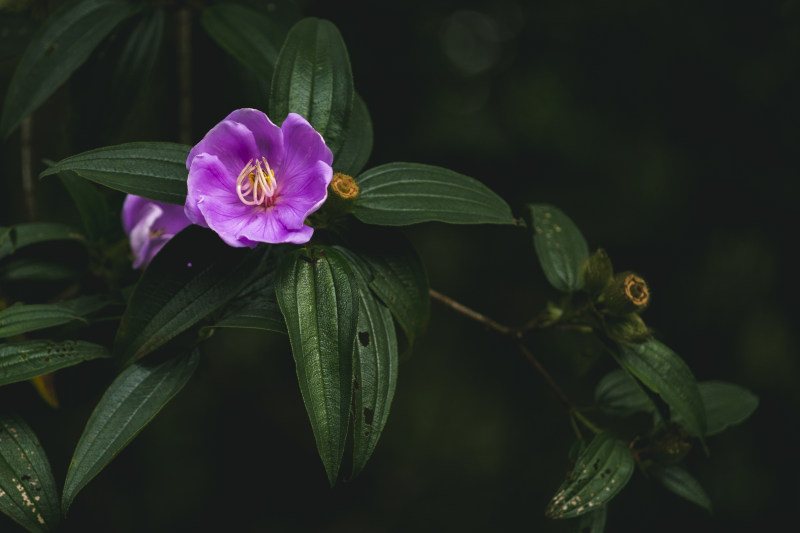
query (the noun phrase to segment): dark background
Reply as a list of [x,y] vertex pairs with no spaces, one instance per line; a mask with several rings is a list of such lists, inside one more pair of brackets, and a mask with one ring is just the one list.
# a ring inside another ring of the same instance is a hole
[[[552,203],[571,215],[593,247],[605,247],[618,270],[635,270],[648,278],[654,298],[644,317],[660,338],[685,358],[699,380],[719,379],[743,385],[759,395],[762,405],[748,422],[709,439],[710,457],[693,449],[686,462],[713,499],[713,517],[637,474],[610,506],[607,532],[773,530],[796,521],[798,420],[797,268],[789,259],[796,248],[800,37],[800,2],[518,2],[504,1],[357,4],[324,1],[269,5],[276,21],[291,20],[295,12],[330,19],[340,28],[349,49],[356,85],[372,113],[376,143],[368,167],[391,161],[414,161],[440,165],[476,177],[504,197],[519,215],[527,202]],[[241,531],[563,531],[567,527],[544,518],[544,508],[568,470],[567,450],[574,437],[565,412],[542,378],[505,341],[434,303],[427,334],[403,357],[392,413],[374,457],[359,478],[329,489],[305,414],[286,337],[237,330],[218,333],[205,345],[203,365],[188,386],[75,501],[64,531],[195,531],[201,528]],[[545,283],[527,233],[519,228],[425,225],[406,229],[422,256],[433,287],[506,324],[521,324],[557,295]],[[102,57],[95,57],[34,115],[35,162],[126,140],[178,140],[174,17],[170,15],[154,78],[140,89],[134,105],[105,92]],[[82,427],[108,380],[86,384],[85,369],[77,366],[56,376],[62,408],[55,412],[44,406],[27,383],[15,385],[1,399],[23,413],[40,436],[60,484]],[[204,34],[195,12],[193,32],[194,140],[236,107],[266,107],[266,97],[256,82]],[[594,357],[566,336],[531,337],[531,348],[577,403],[589,403],[596,382],[614,363]],[[19,184],[19,132],[1,145],[0,225],[26,219]],[[38,220],[78,220],[55,179],[37,183]],[[4,92],[18,55],[0,58],[0,95]],[[132,106],[133,112],[108,126],[108,108]],[[14,527],[0,516],[0,531]],[[104,49],[119,45],[112,35]],[[117,209],[122,196],[110,195]]]

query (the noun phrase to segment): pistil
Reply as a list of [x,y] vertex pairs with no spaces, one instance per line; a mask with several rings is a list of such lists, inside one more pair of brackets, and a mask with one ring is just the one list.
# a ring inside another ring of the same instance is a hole
[[266,159],[263,156],[260,161],[251,159],[242,170],[237,178],[236,185],[237,195],[242,202],[247,205],[259,205],[263,204],[269,206],[273,204],[276,186],[276,178]]

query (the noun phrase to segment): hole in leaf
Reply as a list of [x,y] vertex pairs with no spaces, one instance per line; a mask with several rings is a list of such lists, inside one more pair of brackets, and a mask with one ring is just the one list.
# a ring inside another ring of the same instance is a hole
[[363,410],[364,419],[364,423],[367,425],[371,425],[373,421],[374,414],[374,410],[366,407]]
[[360,344],[364,347],[365,347],[369,346],[370,340],[370,336],[369,332],[365,331],[358,333],[358,337]]

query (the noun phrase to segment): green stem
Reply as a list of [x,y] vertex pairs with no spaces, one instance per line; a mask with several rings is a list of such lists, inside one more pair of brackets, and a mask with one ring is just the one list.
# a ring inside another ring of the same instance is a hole
[[574,410],[570,413],[574,418],[580,421],[584,426],[590,430],[595,434],[600,434],[601,430],[579,411]]

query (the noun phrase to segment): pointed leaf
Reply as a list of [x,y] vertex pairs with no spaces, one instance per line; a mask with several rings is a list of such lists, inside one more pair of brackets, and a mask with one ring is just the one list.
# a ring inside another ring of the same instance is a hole
[[555,519],[576,517],[593,511],[597,508],[606,504],[619,493],[629,480],[635,467],[635,461],[628,447],[621,441],[615,438],[607,431],[597,435],[576,461],[573,470],[559,489],[547,508],[546,513],[549,517]]
[[67,240],[85,243],[86,237],[65,225],[56,223],[36,223],[23,223],[8,227],[0,227],[0,259],[24,247],[45,242]]
[[704,404],[707,423],[706,436],[717,435],[728,427],[741,423],[751,416],[758,406],[759,400],[757,396],[748,390],[735,384],[717,381],[708,381],[697,384]]
[[196,350],[191,353],[156,364],[145,362],[133,364],[116,377],[104,394],[88,421],[71,460],[63,492],[63,509],[65,514],[79,491],[111,462],[185,385],[193,374],[199,362],[199,354]]
[[58,263],[27,257],[22,257],[10,260],[0,267],[0,280],[7,282],[29,281],[44,282],[56,282],[69,280],[77,277],[78,273],[74,268]]
[[4,413],[0,415],[0,510],[30,532],[46,532],[54,530],[60,521],[59,498],[51,469],[44,451],[35,434],[22,419],[16,416]]
[[314,18],[306,18],[297,23],[290,31],[280,51],[272,79],[270,99],[270,116],[275,120],[281,121],[291,112],[300,114],[320,133],[333,153],[337,154],[344,141],[345,130],[352,110],[354,93],[351,67],[346,47],[339,31],[330,21]]
[[81,317],[99,310],[108,305],[109,301],[101,297],[85,296],[74,300],[61,302],[54,304],[36,304],[28,305],[16,304],[0,312],[0,338],[18,335],[32,331],[65,324],[75,320],[81,320]]
[[186,168],[186,161],[191,147],[179,144],[162,142],[136,142],[96,149],[66,158],[41,173],[40,177],[57,174],[63,171],[71,171],[84,178],[113,189],[159,201],[181,205],[185,203],[187,192],[187,184],[188,172]]
[[361,96],[355,93],[353,107],[344,136],[344,141],[338,152],[334,154],[333,166],[334,170],[353,176],[357,176],[368,162],[373,146],[373,128],[369,112]]
[[44,340],[12,342],[0,344],[0,386],[24,380],[93,359],[110,357],[107,350],[102,346],[83,341],[70,341],[55,342]]
[[649,469],[649,473],[668,490],[681,497],[705,509],[710,513],[712,510],[710,498],[697,480],[688,473],[683,467],[677,466],[666,466],[654,465]]
[[121,322],[114,344],[114,353],[125,365],[133,362],[156,349],[223,305],[240,291],[250,280],[251,275],[268,255],[269,246],[254,250],[229,247],[213,231],[197,226],[189,226],[169,241],[148,266],[135,288]]
[[6,94],[0,126],[0,136],[6,137],[29,115],[63,84],[76,69],[85,62],[89,55],[120,22],[134,14],[138,8],[137,3],[118,0],[84,0],[69,2],[54,13],[34,34],[13,75]]
[[274,270],[258,275],[252,285],[234,298],[224,311],[223,316],[213,327],[218,328],[233,328],[256,329],[287,334],[286,324],[275,295]]
[[287,325],[300,388],[309,417],[319,453],[325,467],[331,485],[335,484],[344,450],[348,426],[352,391],[352,362],[358,317],[358,286],[351,268],[340,252],[328,247],[316,247],[309,249],[299,249],[285,256],[280,265],[276,277],[276,294]]
[[353,364],[355,408],[354,417],[353,478],[361,472],[372,454],[388,418],[389,411],[396,387],[398,360],[398,348],[392,315],[385,305],[376,299],[369,286],[369,280],[372,275],[368,266],[354,253],[343,248],[337,247],[349,262],[356,276],[359,292],[358,325]]
[[201,21],[203,28],[222,48],[265,82],[270,82],[284,37],[283,32],[273,24],[271,20],[259,12],[239,4],[232,3],[228,4],[220,3],[204,9]]
[[654,412],[654,407],[647,395],[642,389],[640,384],[623,369],[616,369],[602,378],[595,389],[595,403],[607,414],[618,417],[625,417],[638,412]]
[[690,369],[678,355],[663,344],[655,340],[651,340],[642,344],[631,346],[620,345],[617,352],[620,365],[634,375],[647,387],[659,395],[670,408],[672,420],[680,420],[690,435],[702,439],[706,432],[706,417],[702,398],[696,381]]
[[569,292],[582,288],[583,282],[580,272],[583,264],[589,255],[588,246],[581,232],[570,218],[557,208],[549,205],[539,204],[529,204],[531,214],[535,249],[541,265],[547,279],[555,288],[563,292]]
[[397,234],[384,245],[373,243],[369,250],[363,249],[357,250],[359,257],[368,265],[371,275],[369,286],[382,302],[392,313],[412,343],[423,332],[429,318],[430,304],[429,283],[425,269],[416,251],[408,240]]
[[356,180],[360,190],[353,215],[363,222],[377,225],[400,226],[432,221],[437,221],[454,224],[515,224],[515,220],[507,203],[478,180],[440,167],[415,163],[403,163],[397,162],[379,166],[362,173]]

